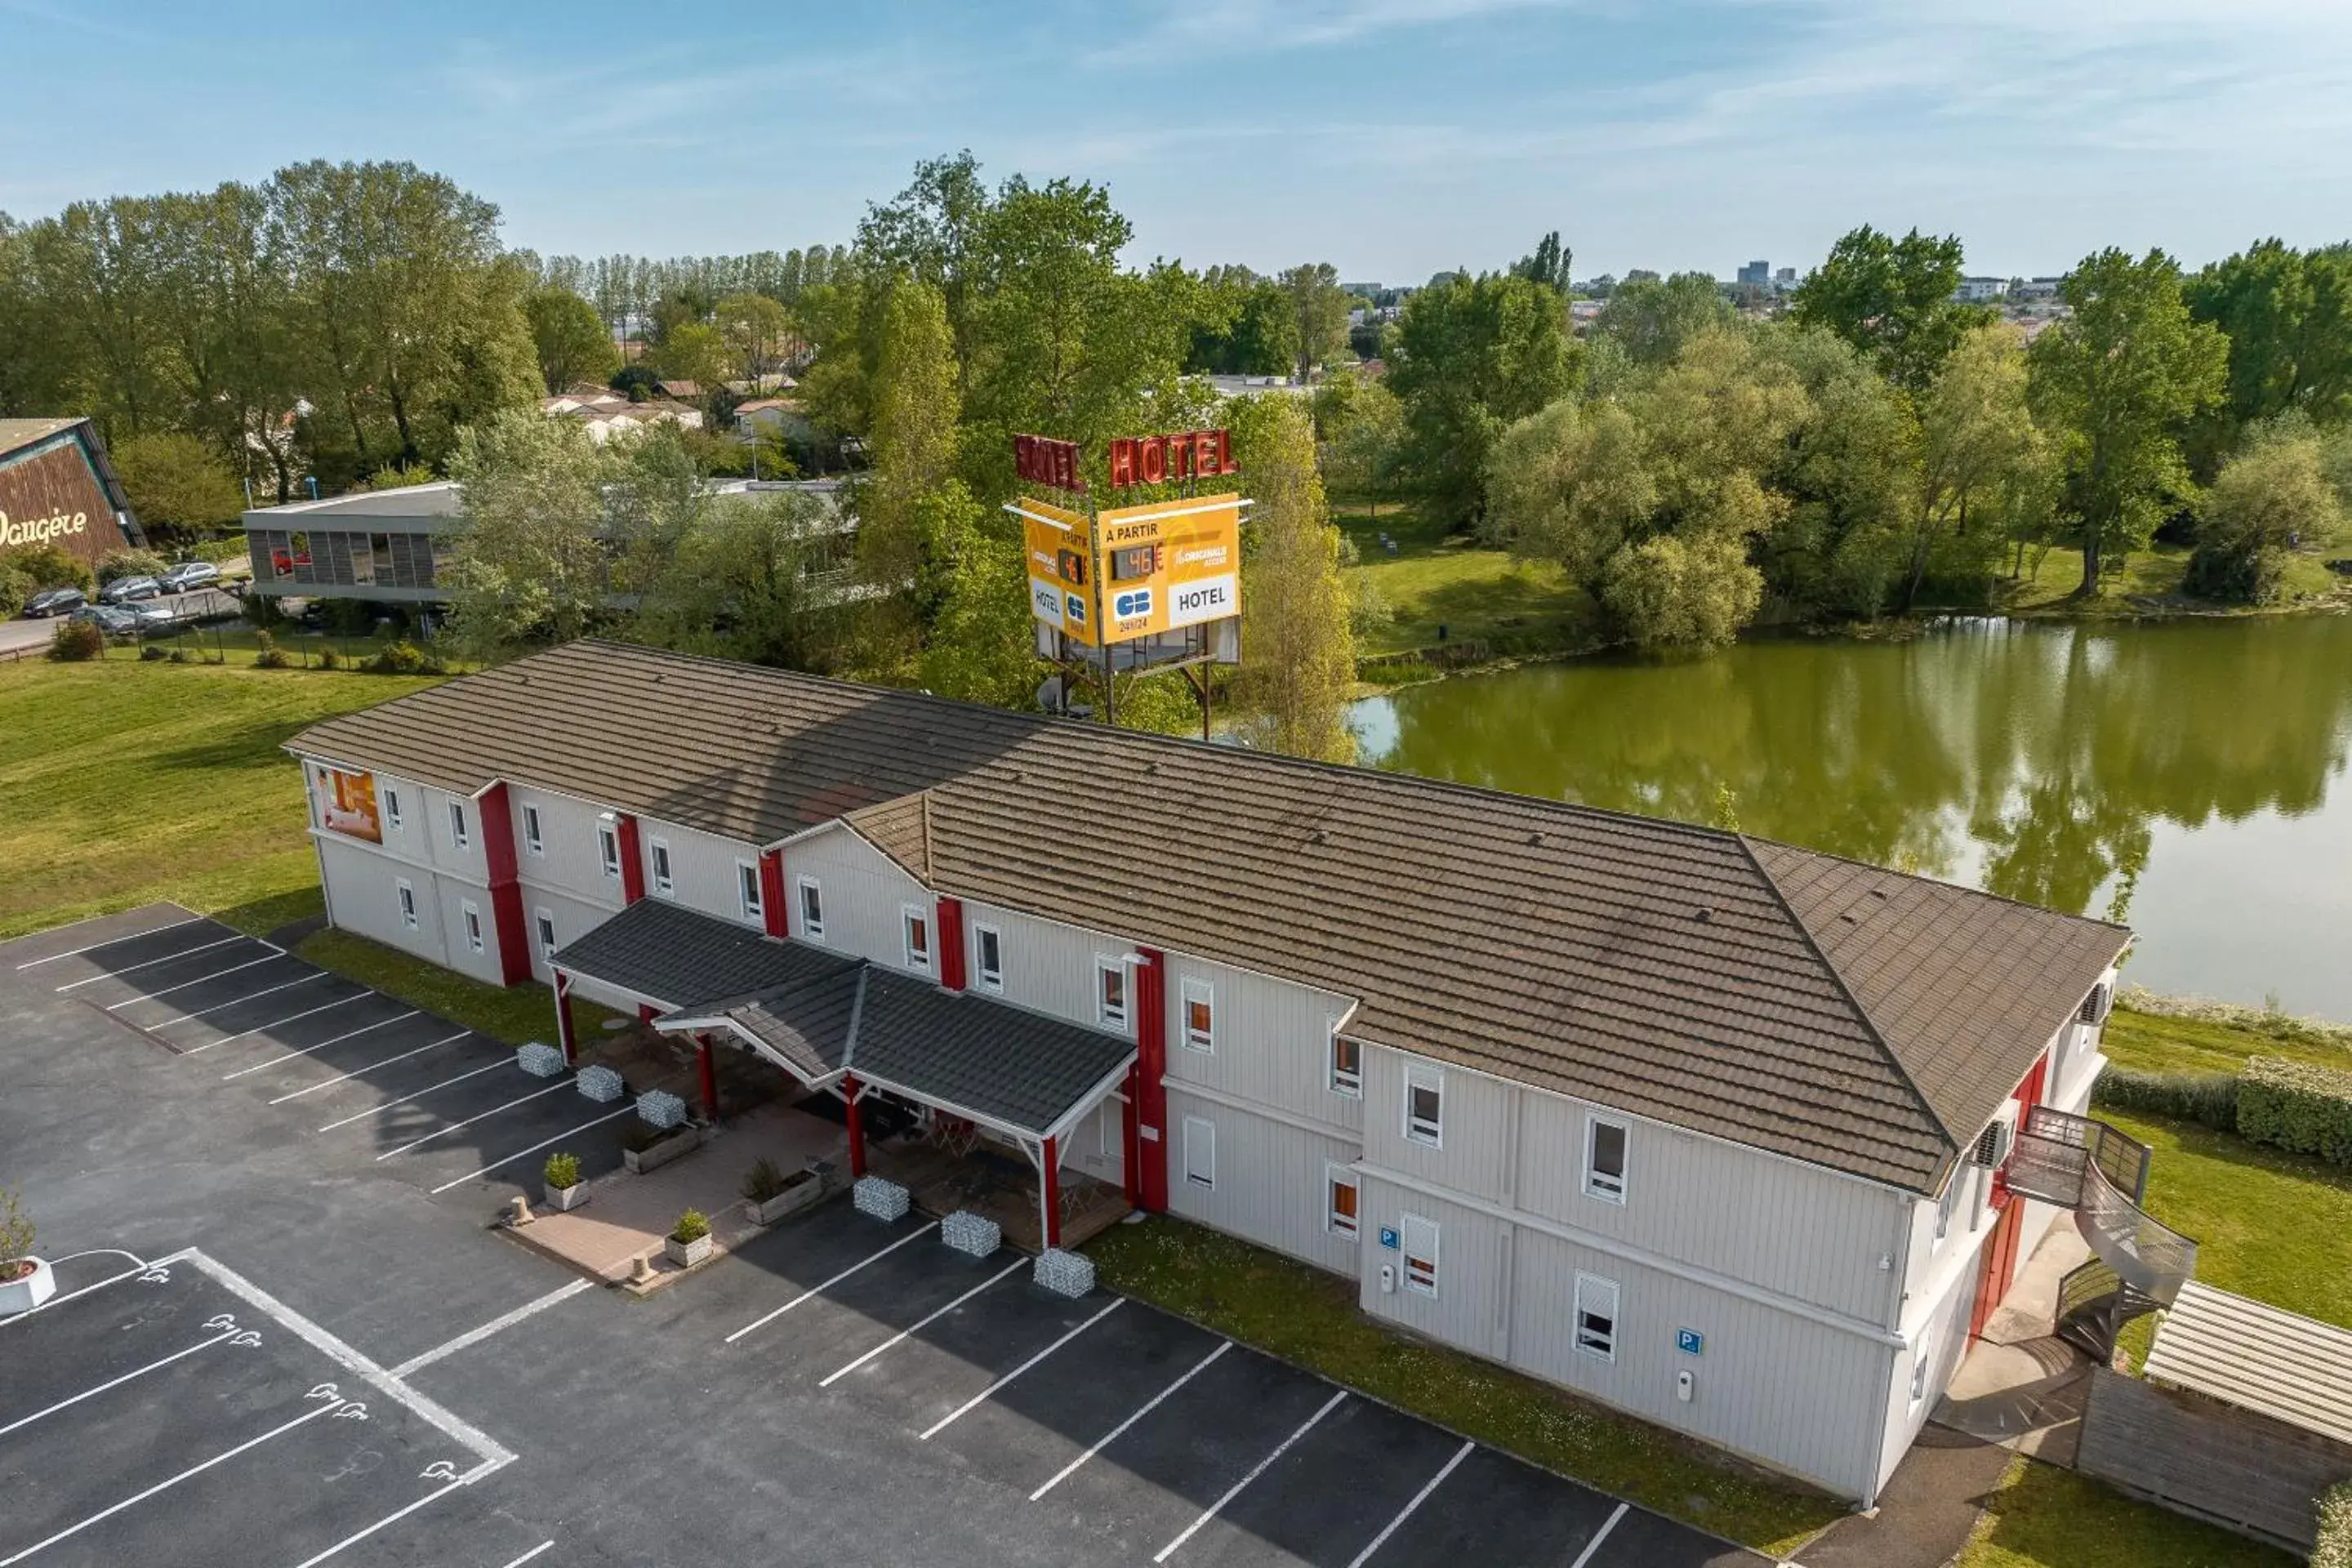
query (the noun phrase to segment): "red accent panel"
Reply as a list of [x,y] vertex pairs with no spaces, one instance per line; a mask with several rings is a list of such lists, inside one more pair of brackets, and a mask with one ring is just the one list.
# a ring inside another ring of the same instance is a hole
[[1143,962],[1135,972],[1138,1058],[1134,1077],[1136,1092],[1131,1098],[1137,1119],[1136,1160],[1138,1206],[1149,1212],[1165,1212],[1168,1204],[1170,1152],[1168,1148],[1166,1095],[1162,1081],[1166,1059],[1165,957],[1158,949],[1141,948]]
[[512,986],[530,978],[530,950],[520,884],[513,817],[504,782],[490,784],[477,799],[493,922],[497,933],[501,983]]
[[2003,1200],[1995,1226],[1980,1256],[1979,1278],[1969,1331],[1971,1341],[1979,1337],[1986,1323],[1999,1308],[2013,1280],[2025,1201],[2010,1194]]
[[577,1063],[577,1038],[570,995],[572,981],[568,973],[561,969],[554,971],[552,982],[558,1036],[567,1064]]
[[616,833],[621,860],[621,877],[625,904],[634,904],[645,896],[645,878],[638,822],[633,814],[616,814]]
[[766,934],[779,940],[784,940],[789,933],[782,854],[780,849],[770,849],[761,854],[759,870],[763,922]]
[[714,1122],[719,1119],[719,1101],[713,1046],[706,1036],[697,1036],[700,1090],[706,1118]]
[[850,1172],[854,1179],[862,1178],[866,1173],[866,1152],[859,1096],[860,1087],[854,1076],[845,1076],[841,1087],[845,1098],[846,1120]]
[[1045,1247],[1052,1247],[1060,1246],[1061,1231],[1059,1210],[1058,1140],[1049,1137],[1042,1142],[1042,1197],[1044,1211],[1044,1239]]
[[637,1012],[640,1021],[649,1023],[657,1018],[660,1010],[652,1005],[640,1003]]
[[940,984],[950,991],[962,992],[967,985],[966,959],[961,903],[959,899],[942,896],[937,900],[936,932],[939,956]]

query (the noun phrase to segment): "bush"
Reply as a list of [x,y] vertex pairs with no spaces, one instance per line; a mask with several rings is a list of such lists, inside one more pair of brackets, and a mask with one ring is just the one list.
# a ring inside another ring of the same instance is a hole
[[343,668],[344,660],[336,648],[331,645],[321,646],[319,660],[320,668],[326,669],[339,669]]
[[2332,1163],[2352,1166],[2352,1072],[2274,1058],[2256,1057],[2249,1061],[2240,1081],[2237,1130],[2243,1137],[2295,1152],[2314,1154]]
[[79,662],[103,657],[106,646],[104,635],[96,625],[86,622],[68,620],[59,624],[54,633],[47,658],[59,662]]
[[21,552],[12,558],[12,566],[32,581],[36,591],[53,587],[76,586],[87,593],[94,590],[97,584],[88,565],[54,544],[46,544],[32,550]]
[[168,653],[169,663],[184,664],[190,662],[189,655],[184,647],[173,647]]
[[11,1266],[31,1255],[36,1241],[36,1228],[30,1218],[24,1214],[16,1194],[5,1188],[0,1188],[0,1281],[13,1277]]
[[138,576],[159,576],[168,569],[168,563],[161,554],[150,550],[126,549],[109,552],[101,560],[97,572],[98,583],[102,586],[123,578]]
[[160,645],[150,643],[141,648],[140,657],[141,662],[157,662],[168,659],[171,652]]
[[31,577],[13,563],[0,563],[0,618],[12,617],[18,614],[26,600],[38,589]]
[[785,1176],[771,1158],[762,1157],[746,1173],[740,1186],[741,1196],[756,1204],[767,1202],[782,1194],[786,1187]]
[[2239,1079],[2231,1074],[2153,1071],[2110,1066],[2102,1075],[2094,1092],[2094,1103],[2196,1122],[2224,1133],[2238,1131]]
[[255,667],[264,668],[287,668],[292,663],[289,656],[278,647],[271,633],[258,630],[256,634],[256,647]]
[[681,1213],[670,1234],[671,1237],[682,1244],[688,1244],[708,1237],[710,1233],[709,1221],[700,1211],[689,1208]]
[[429,661],[425,654],[413,642],[404,639],[388,644],[368,661],[365,668],[375,674],[411,675],[426,673]]
[[2315,1502],[2316,1542],[2309,1561],[2310,1568],[2352,1568],[2352,1482],[2343,1482],[2322,1493]]
[[580,1164],[576,1156],[567,1152],[558,1152],[548,1156],[543,1168],[543,1179],[545,1186],[554,1189],[567,1188],[578,1184],[580,1178]]

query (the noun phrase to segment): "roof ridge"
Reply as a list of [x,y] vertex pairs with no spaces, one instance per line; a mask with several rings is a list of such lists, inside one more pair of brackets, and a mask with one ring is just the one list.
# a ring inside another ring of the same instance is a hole
[[1914,871],[1907,871],[1850,855],[1761,836],[1757,842],[1857,867],[1882,875],[1894,877],[1939,891],[1974,895],[2042,915],[2136,935],[2128,924],[2067,911],[1996,892],[1989,889],[1970,887]]
[[1733,833],[1745,856],[1813,955],[1865,1029],[1870,1039],[1951,1152],[1958,1153],[1962,1142],[1937,1110],[1851,985],[1789,900],[1744,834]]

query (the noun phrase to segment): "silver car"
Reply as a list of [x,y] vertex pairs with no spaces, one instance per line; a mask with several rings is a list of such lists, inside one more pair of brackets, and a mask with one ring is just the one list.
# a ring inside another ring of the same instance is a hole
[[217,584],[222,575],[217,565],[210,561],[191,561],[173,565],[158,579],[162,591],[169,595]]

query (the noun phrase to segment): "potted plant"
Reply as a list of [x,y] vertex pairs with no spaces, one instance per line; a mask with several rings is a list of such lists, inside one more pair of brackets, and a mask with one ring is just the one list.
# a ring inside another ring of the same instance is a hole
[[715,1246],[708,1218],[698,1210],[689,1208],[682,1212],[665,1241],[665,1253],[673,1264],[682,1268],[694,1267],[710,1258]]
[[32,1254],[36,1232],[32,1220],[24,1214],[14,1193],[0,1188],[0,1318],[28,1311],[45,1303],[56,1291],[55,1280],[48,1264]]
[[569,1211],[584,1198],[584,1185],[581,1181],[579,1160],[574,1154],[558,1152],[548,1156],[543,1168],[544,1196],[548,1206],[559,1212]]
[[628,1121],[622,1138],[625,1167],[633,1173],[646,1173],[699,1146],[702,1131],[691,1122],[669,1127],[656,1126],[641,1120]]
[[741,1184],[744,1213],[752,1225],[770,1226],[812,1203],[823,1194],[823,1186],[817,1173],[805,1169],[786,1176],[771,1159],[762,1157],[746,1174]]

